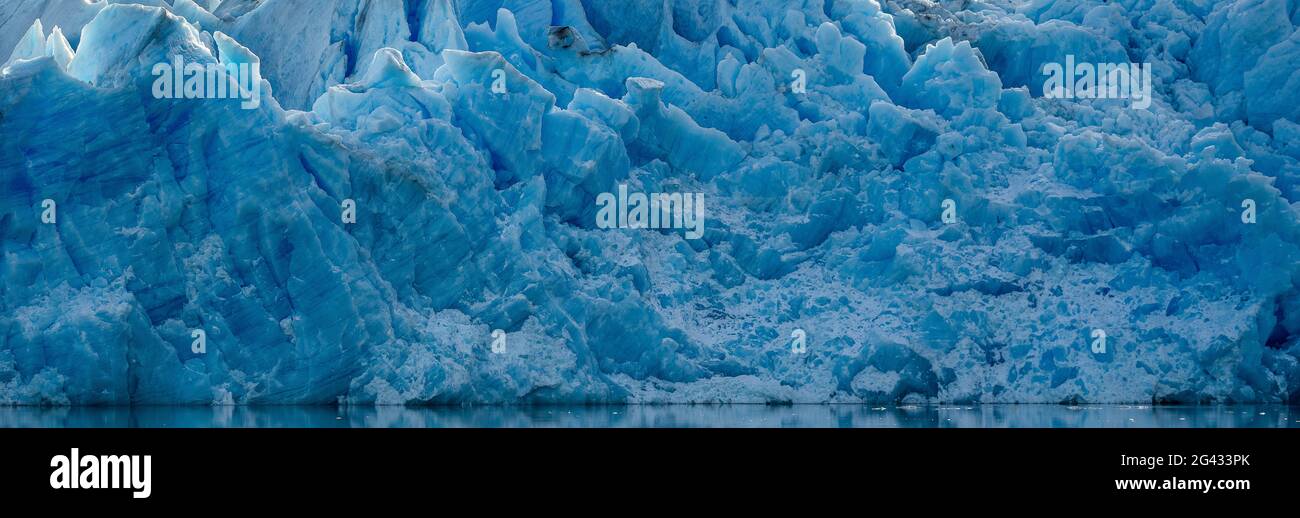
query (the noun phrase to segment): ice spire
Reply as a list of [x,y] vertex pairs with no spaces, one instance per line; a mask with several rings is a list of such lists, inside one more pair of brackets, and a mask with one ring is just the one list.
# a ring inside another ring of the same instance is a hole
[[66,71],[75,54],[60,27],[55,26],[51,31],[45,44],[44,51],[44,55],[48,56],[52,56],[61,69]]
[[20,40],[3,66],[6,67],[20,60],[32,59],[43,56],[46,45],[43,26],[40,20],[36,19]]

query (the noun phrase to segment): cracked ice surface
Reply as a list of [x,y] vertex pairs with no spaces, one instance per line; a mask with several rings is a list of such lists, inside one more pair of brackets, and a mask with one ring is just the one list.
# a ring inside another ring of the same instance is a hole
[[[0,11],[0,404],[236,403],[701,402],[1295,402],[1300,395],[1300,103],[1300,0],[1119,0],[1115,1],[727,0],[9,0]],[[708,210],[702,239],[686,239],[683,231],[598,228],[596,197],[622,185],[635,192],[704,192]],[[1127,100],[1044,99],[1042,68],[1070,56],[1084,63],[1150,63],[1154,85],[1150,109],[1133,109]],[[261,64],[260,105],[243,110],[238,100],[155,99],[151,67],[179,58],[197,64]],[[490,351],[494,328],[508,333],[504,354]],[[356,201],[356,223],[342,223],[344,199]],[[791,335],[802,329],[808,352],[792,354]],[[57,202],[57,222],[41,220],[45,199]],[[195,329],[206,332],[205,352],[191,349]],[[1105,352],[1092,348],[1094,329],[1107,334]],[[1255,223],[1240,217],[1247,198],[1255,203]]]

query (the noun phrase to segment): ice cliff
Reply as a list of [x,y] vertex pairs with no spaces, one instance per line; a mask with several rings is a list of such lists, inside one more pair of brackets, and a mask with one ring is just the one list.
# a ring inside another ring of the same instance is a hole
[[[7,0],[0,10],[0,404],[305,403],[388,404],[602,402],[1300,402],[1300,0],[988,0]],[[704,236],[691,240],[682,229],[610,229],[597,226],[600,194],[620,191],[704,194]],[[1151,106],[1138,110],[1129,99],[1048,98],[1043,67],[1067,61],[1150,65]],[[257,64],[262,77],[233,91],[261,99],[252,110],[239,100],[156,96],[156,64],[178,62],[230,71]]]

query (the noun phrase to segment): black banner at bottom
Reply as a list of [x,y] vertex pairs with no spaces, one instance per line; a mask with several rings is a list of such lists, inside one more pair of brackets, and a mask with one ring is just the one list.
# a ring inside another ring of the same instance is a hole
[[894,498],[936,495],[1025,495],[1128,499],[1142,497],[1195,503],[1212,499],[1284,497],[1294,486],[1294,467],[1300,452],[1295,446],[1296,434],[1284,429],[759,429],[0,429],[0,493],[6,502],[36,501],[159,508],[171,503],[289,501],[328,506],[339,503],[400,502],[485,495],[492,504],[521,505],[577,495],[653,493],[658,503],[744,488],[753,499],[785,494],[845,494]]

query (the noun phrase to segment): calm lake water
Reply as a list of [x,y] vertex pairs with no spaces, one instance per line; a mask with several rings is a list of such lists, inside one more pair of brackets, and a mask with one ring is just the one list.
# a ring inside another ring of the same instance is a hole
[[1127,428],[1300,428],[1300,407],[1276,406],[1151,406],[1101,405],[1079,406],[1045,405],[975,405],[883,407],[852,405],[666,405],[658,406],[597,406],[366,407],[296,406],[250,407],[223,406],[215,407],[86,407],[64,408],[0,407],[0,427],[161,428],[215,427],[222,428],[278,427],[289,428],[384,427],[462,428],[467,427],[498,428],[641,428],[645,427],[818,428],[1006,428],[1010,427],[1065,428],[1092,427]]

